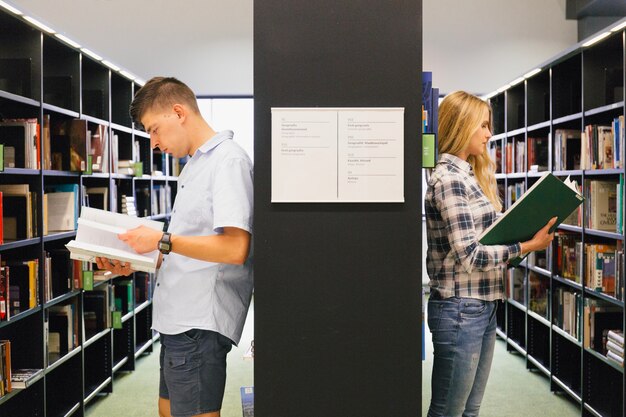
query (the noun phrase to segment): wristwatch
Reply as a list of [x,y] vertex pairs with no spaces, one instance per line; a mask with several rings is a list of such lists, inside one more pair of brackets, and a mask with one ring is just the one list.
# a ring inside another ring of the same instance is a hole
[[171,233],[165,232],[164,232],[158,244],[158,249],[161,253],[166,255],[169,254],[172,248],[171,239]]

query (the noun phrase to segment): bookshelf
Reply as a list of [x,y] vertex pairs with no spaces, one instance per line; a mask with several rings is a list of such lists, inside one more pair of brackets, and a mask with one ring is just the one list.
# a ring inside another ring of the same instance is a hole
[[[0,416],[83,416],[87,405],[96,395],[113,392],[115,373],[135,370],[136,358],[152,351],[156,338],[151,329],[153,275],[138,272],[129,277],[104,277],[96,271],[92,289],[88,280],[95,266],[71,261],[64,245],[76,236],[75,225],[70,215],[70,227],[50,229],[55,214],[68,215],[66,210],[57,211],[55,204],[64,201],[77,214],[84,203],[119,212],[128,211],[134,198],[137,215],[167,222],[176,191],[178,162],[151,149],[148,135],[132,123],[128,111],[134,92],[141,86],[108,67],[15,16],[0,9],[0,119],[34,119],[38,138],[33,154],[34,167],[22,167],[25,151],[18,140],[15,152],[15,167],[6,166],[0,174],[0,187],[27,184],[27,196],[12,196],[3,192],[4,214],[12,217],[6,201],[28,201],[31,210],[16,217],[15,236],[9,240],[11,219],[4,221],[4,241],[0,246],[0,258],[9,268],[10,285],[16,288],[9,301],[19,300],[19,307],[10,303],[7,317],[0,319],[0,340],[11,341],[11,363],[13,369],[36,368],[44,370],[27,388],[13,390],[0,397]],[[0,144],[10,145],[4,140],[6,131],[0,125]],[[30,234],[22,233],[22,220],[30,224]],[[70,200],[65,200],[55,193],[66,193]],[[84,167],[72,167],[75,161]]]
[[[525,358],[528,369],[543,373],[550,381],[551,390],[564,393],[580,404],[581,416],[623,416],[626,381],[623,366],[607,357],[608,330],[625,330],[626,318],[624,306],[624,231],[623,224],[624,134],[625,30],[607,28],[608,36],[590,45],[583,41],[540,65],[538,71],[488,98],[493,109],[493,134],[488,147],[498,166],[496,178],[507,208],[547,170],[562,179],[569,177],[576,180],[586,200],[579,212],[561,225],[551,246],[546,250],[532,254],[518,267],[508,269],[504,274],[507,298],[498,312],[498,335],[506,341],[508,350],[520,354]],[[611,202],[611,207],[603,208],[602,201]]]

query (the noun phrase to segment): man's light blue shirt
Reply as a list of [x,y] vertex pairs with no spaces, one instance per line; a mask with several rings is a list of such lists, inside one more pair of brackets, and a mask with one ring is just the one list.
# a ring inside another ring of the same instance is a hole
[[[157,282],[154,294],[153,329],[165,334],[178,334],[194,328],[215,331],[231,339],[235,344],[239,342],[250,302],[253,288],[252,252],[244,265],[220,264],[193,259],[172,252],[164,256],[162,265],[157,274]],[[202,236],[220,234],[224,227],[235,227],[252,233],[253,209],[252,163],[244,150],[232,140],[233,131],[225,131],[217,134],[201,146],[185,165],[178,179],[177,192],[168,231],[174,235],[189,236]]]

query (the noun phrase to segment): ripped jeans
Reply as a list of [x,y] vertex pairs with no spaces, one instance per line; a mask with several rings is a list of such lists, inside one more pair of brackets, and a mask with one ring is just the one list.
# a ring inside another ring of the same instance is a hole
[[432,336],[434,351],[434,358],[432,376],[432,397],[427,417],[471,417],[478,416],[493,357],[496,333],[496,316],[497,302],[468,298],[459,298],[453,297],[445,299],[431,299],[428,303],[428,323]]

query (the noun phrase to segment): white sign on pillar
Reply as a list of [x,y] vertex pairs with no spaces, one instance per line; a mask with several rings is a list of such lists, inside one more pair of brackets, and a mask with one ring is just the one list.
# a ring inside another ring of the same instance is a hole
[[404,108],[272,108],[272,202],[404,202]]

